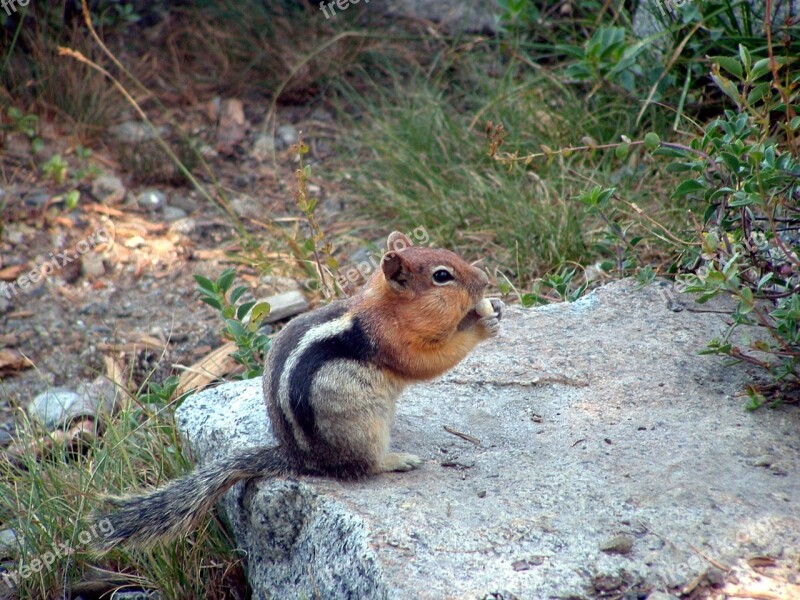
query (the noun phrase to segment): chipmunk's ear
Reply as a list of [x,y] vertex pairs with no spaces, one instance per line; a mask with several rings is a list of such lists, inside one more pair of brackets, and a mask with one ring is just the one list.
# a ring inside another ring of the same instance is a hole
[[395,230],[389,236],[387,240],[387,248],[389,252],[393,251],[398,252],[408,247],[413,246],[413,242],[404,234]]
[[383,256],[381,263],[381,267],[386,280],[390,287],[396,291],[404,291],[409,288],[410,278],[410,273],[406,259],[398,252],[390,251]]

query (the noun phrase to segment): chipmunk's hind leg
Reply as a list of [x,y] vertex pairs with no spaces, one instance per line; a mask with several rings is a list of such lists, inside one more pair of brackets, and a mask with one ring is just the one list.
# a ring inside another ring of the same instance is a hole
[[385,375],[376,369],[370,369],[353,361],[337,361],[324,367],[318,372],[313,385],[313,400],[316,428],[316,444],[337,473],[351,473],[356,476],[391,471],[406,471],[414,469],[423,462],[420,458],[411,454],[389,452],[392,426],[395,414],[395,400],[403,388],[388,380]]

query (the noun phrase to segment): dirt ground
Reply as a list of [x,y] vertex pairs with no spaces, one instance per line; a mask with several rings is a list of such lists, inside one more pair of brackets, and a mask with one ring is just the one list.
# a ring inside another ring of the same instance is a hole
[[[78,158],[75,144],[48,123],[41,128],[44,148],[34,155],[28,139],[20,133],[6,134],[0,156],[0,206],[2,213],[0,243],[0,421],[9,430],[14,407],[24,407],[39,393],[53,386],[74,387],[104,372],[104,357],[111,357],[124,367],[134,390],[148,381],[160,382],[222,345],[219,315],[198,299],[193,273],[215,278],[226,268],[237,265],[239,283],[249,284],[256,299],[296,286],[286,275],[297,275],[297,267],[269,234],[265,223],[277,218],[289,231],[302,220],[292,197],[296,154],[288,146],[299,133],[310,147],[306,162],[314,168],[331,159],[336,127],[329,113],[321,109],[293,108],[279,112],[277,136],[263,122],[263,107],[233,99],[217,99],[182,111],[198,144],[245,229],[259,245],[270,237],[272,243],[264,246],[271,260],[266,278],[254,267],[231,218],[185,183],[160,181],[152,172],[173,168],[151,139],[137,141],[123,130],[93,146],[89,161]],[[349,218],[344,226],[337,215],[347,204],[336,184],[318,184],[312,179],[309,191],[320,197],[319,217],[325,231],[337,235],[364,225]],[[43,175],[41,164],[54,153],[65,157],[68,177],[59,183]],[[125,188],[123,195],[112,187],[108,196],[99,179],[104,176],[117,177]],[[67,208],[66,195],[73,188],[81,193],[76,208]],[[357,234],[340,251],[342,261],[357,244]],[[160,192],[162,205],[152,207],[154,192]],[[91,175],[76,180],[80,168],[91,170]]]

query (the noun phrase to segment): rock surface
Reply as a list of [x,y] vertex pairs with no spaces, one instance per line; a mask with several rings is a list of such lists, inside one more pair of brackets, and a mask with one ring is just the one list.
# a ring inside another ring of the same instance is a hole
[[502,12],[498,0],[472,0],[467,2],[456,0],[440,0],[436,2],[432,2],[425,0],[387,0],[383,2],[374,4],[375,10],[380,10],[391,16],[400,16],[413,19],[421,19],[430,20],[440,24],[449,33],[470,32],[496,31],[497,19]]
[[[608,285],[576,302],[528,310],[509,308],[499,337],[481,346],[457,368],[437,382],[410,387],[400,401],[392,446],[424,457],[422,469],[351,482],[305,477],[237,483],[222,503],[240,545],[247,556],[254,597],[391,598],[587,598],[629,592],[670,592],[709,569],[711,560],[727,565],[756,554],[796,563],[800,542],[800,414],[790,407],[747,413],[739,391],[750,375],[744,368],[696,353],[725,327],[724,314],[694,311],[691,302],[675,313],[677,295],[663,282],[638,291],[631,281]],[[190,397],[178,411],[178,420],[201,462],[242,447],[271,442],[258,380],[227,384]],[[611,539],[624,538],[632,544],[626,553],[602,551]],[[761,465],[766,454],[780,462],[780,472]],[[479,446],[449,431],[461,432],[480,440]]]

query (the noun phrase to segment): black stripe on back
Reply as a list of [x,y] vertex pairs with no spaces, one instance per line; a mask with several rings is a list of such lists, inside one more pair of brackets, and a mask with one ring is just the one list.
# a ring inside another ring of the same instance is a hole
[[374,352],[370,342],[359,319],[355,318],[350,328],[342,333],[314,343],[299,357],[295,371],[291,375],[289,382],[290,405],[296,420],[306,435],[313,438],[315,431],[315,419],[311,397],[311,387],[317,371],[331,360],[343,359],[364,362],[369,361]]
[[269,393],[274,402],[279,403],[278,392],[286,362],[291,354],[298,345],[307,331],[325,322],[341,317],[346,311],[346,300],[341,300],[295,318],[276,336],[269,350],[271,361],[271,376]]

